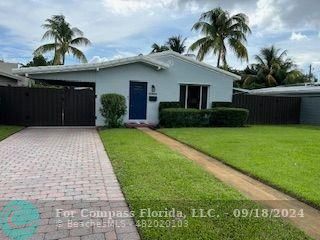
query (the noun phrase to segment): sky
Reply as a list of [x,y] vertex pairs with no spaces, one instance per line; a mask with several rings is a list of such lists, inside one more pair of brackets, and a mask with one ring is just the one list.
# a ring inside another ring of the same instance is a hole
[[[199,18],[202,13],[216,7],[221,7],[233,14],[241,12],[247,14],[252,33],[248,38],[247,47],[249,54],[249,64],[254,63],[254,55],[258,54],[261,48],[273,45],[284,50],[288,50],[288,56],[293,59],[301,70],[307,73],[308,65],[312,64],[314,73],[320,78],[320,0],[314,0],[180,0],[62,0],[0,0],[0,59],[10,62],[26,63],[31,60],[34,49],[47,41],[41,41],[44,30],[41,26],[47,18],[57,14],[64,14],[68,22],[82,30],[87,38],[93,42],[91,46],[81,48],[87,56],[89,62],[96,62],[149,53],[153,43],[163,44],[171,35],[181,35],[187,38],[187,46],[202,36],[190,29]],[[243,69],[248,63],[244,61],[238,60],[230,50],[227,56],[228,64],[233,68]],[[216,56],[209,54],[204,61],[210,64],[216,65]],[[79,62],[69,56],[65,64],[75,64]]]

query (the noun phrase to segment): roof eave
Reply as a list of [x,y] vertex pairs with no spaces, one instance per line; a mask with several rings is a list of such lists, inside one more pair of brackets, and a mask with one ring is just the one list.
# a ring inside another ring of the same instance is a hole
[[170,67],[166,64],[143,56],[136,57],[132,57],[124,59],[119,60],[115,60],[101,63],[73,65],[57,66],[32,67],[13,69],[13,73],[22,75],[33,74],[42,74],[51,73],[66,72],[89,71],[97,71],[100,69],[115,67],[134,63],[138,63],[140,62],[151,66],[156,68],[156,70],[166,69]]
[[8,78],[12,79],[16,81],[24,81],[25,79],[24,77],[17,75],[10,74],[0,71],[0,75],[5,77]]

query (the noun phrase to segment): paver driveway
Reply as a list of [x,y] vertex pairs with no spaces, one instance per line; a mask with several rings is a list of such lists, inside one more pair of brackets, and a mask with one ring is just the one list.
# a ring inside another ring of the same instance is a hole
[[[120,214],[129,211],[109,160],[96,130],[88,128],[28,128],[0,142],[0,191],[1,207],[12,200],[27,200],[37,206],[41,219],[34,239],[140,239],[132,218]],[[0,232],[0,239],[9,239]],[[119,213],[115,219],[115,213]],[[83,225],[89,222],[93,224]]]

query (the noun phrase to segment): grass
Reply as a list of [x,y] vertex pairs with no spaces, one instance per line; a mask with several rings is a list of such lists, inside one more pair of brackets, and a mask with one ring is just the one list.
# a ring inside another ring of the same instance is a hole
[[[234,209],[260,209],[258,205],[248,200],[238,192],[222,183],[193,162],[164,146],[142,132],[132,129],[101,130],[100,135],[109,155],[116,174],[126,198],[135,215],[135,219],[142,239],[233,239],[237,240],[264,239],[309,239],[305,234],[278,218],[249,217],[245,218],[237,218],[232,215]],[[175,208],[176,216],[148,217],[142,214],[144,208],[153,211],[171,210]],[[201,218],[192,216],[192,209],[196,209],[198,214],[201,208],[206,212],[211,209],[215,209],[214,216]],[[184,217],[179,216],[178,211],[181,211]],[[156,224],[163,225],[167,227],[160,227]]]
[[22,127],[14,126],[10,126],[0,125],[0,141],[1,141],[11,135],[18,131],[19,131],[23,128]]
[[160,131],[200,150],[207,154],[219,159],[232,166],[243,171],[300,199],[307,202],[320,209],[320,193],[319,189],[320,173],[320,127],[297,125],[287,126],[254,126],[243,128],[201,128],[161,129]]

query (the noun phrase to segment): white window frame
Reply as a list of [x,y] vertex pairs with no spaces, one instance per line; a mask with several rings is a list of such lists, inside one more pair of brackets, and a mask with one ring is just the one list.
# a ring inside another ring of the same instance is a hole
[[179,87],[184,86],[185,86],[185,92],[184,107],[185,109],[189,108],[187,107],[188,99],[188,87],[191,86],[199,86],[200,88],[200,96],[199,105],[198,109],[201,110],[202,102],[202,93],[203,87],[207,87],[207,103],[206,105],[208,106],[209,93],[209,89],[210,85],[206,84],[199,84],[185,83],[181,83],[180,82]]

